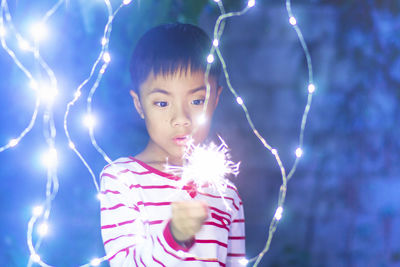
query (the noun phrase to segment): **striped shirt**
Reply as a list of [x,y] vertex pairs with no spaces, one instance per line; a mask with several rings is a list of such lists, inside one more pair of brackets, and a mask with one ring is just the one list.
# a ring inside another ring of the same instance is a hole
[[[117,159],[113,164],[106,166],[101,173],[101,231],[105,250],[111,266],[168,266],[183,266],[187,267],[204,266],[210,267],[217,266],[243,266],[240,262],[245,256],[245,248],[244,219],[242,202],[234,185],[230,182],[223,198],[209,186],[197,191],[192,185],[178,186],[180,178],[160,171],[134,158],[130,157]],[[170,204],[175,201],[192,200],[206,201],[209,205],[208,216],[201,229],[195,236],[193,244],[181,245],[175,241],[169,229],[171,214]]]

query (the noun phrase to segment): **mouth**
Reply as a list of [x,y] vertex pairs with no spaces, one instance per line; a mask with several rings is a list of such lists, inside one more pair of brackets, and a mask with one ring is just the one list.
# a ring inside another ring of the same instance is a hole
[[190,136],[185,135],[183,136],[177,136],[173,138],[174,143],[179,146],[186,146],[186,145],[188,142],[190,138],[188,137]]

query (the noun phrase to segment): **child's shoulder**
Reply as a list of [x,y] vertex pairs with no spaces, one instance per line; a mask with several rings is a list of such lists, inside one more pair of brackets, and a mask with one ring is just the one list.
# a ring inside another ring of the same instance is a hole
[[139,173],[147,171],[145,167],[144,167],[133,157],[120,157],[104,167],[102,171],[102,174],[107,173],[116,174],[120,174],[129,172],[134,173],[136,172]]

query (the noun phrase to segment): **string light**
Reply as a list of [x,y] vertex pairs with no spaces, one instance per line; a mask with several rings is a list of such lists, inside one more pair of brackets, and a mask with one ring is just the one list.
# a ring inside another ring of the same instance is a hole
[[2,26],[0,28],[0,38],[4,38],[5,37],[7,32],[5,28]]
[[281,220],[283,211],[283,208],[280,206],[279,206],[276,211],[274,217],[277,221]]
[[236,97],[236,102],[240,105],[242,105],[244,103],[241,97]]
[[255,3],[255,0],[249,0],[248,2],[248,6],[249,8],[254,7]]
[[42,223],[38,228],[38,234],[42,236],[43,236],[47,235],[48,231],[48,224],[46,223]]
[[[287,174],[276,149],[272,148],[256,129],[246,106],[240,97],[241,101],[237,101],[245,112],[247,121],[253,132],[263,145],[267,149],[273,154],[280,168],[282,180],[282,184],[279,193],[278,207],[283,207],[285,201],[287,188],[287,182],[292,178],[297,166],[299,158],[299,151],[296,151],[296,158],[288,175]],[[303,36],[299,28],[291,10],[291,0],[286,0],[286,9],[289,16],[289,23],[294,27],[301,44],[307,60],[307,65],[309,77],[309,85],[313,85],[313,73],[311,59],[308,49]],[[221,14],[218,18],[214,28],[214,40],[220,38],[222,34],[225,20],[231,17],[244,15],[255,3],[255,1],[249,0],[246,8],[238,12],[225,13],[222,3],[218,3],[221,13]],[[257,256],[249,260],[249,262],[255,261],[254,266],[257,266],[263,257],[268,251],[279,220],[274,216],[270,223],[268,238],[264,248]],[[315,89],[313,86],[309,87],[309,92],[305,109],[302,118],[299,139],[299,147],[303,147],[304,131],[306,123],[312,100],[312,94]],[[227,85],[231,92],[237,100],[239,96],[231,84],[225,61],[218,46],[212,46],[210,54],[216,52],[222,65]],[[205,113],[207,106],[210,93],[210,85],[207,81],[211,66],[208,64],[205,75],[206,87],[206,99],[203,111]],[[278,209],[278,217],[282,215],[279,208]]]
[[207,58],[207,62],[209,63],[213,63],[214,61],[214,55],[210,54],[209,54]]
[[[10,140],[8,144],[0,148],[0,152],[17,145],[22,138],[30,131],[35,123],[40,100],[48,104],[44,113],[45,136],[50,150],[45,155],[43,160],[48,169],[48,184],[52,185],[46,189],[46,205],[34,208],[32,217],[28,225],[27,239],[30,252],[30,260],[38,263],[42,266],[47,266],[36,252],[40,245],[42,239],[38,239],[34,247],[32,241],[32,229],[38,217],[43,216],[44,222],[37,228],[38,232],[47,233],[48,229],[47,220],[50,214],[51,202],[58,190],[58,180],[56,175],[57,157],[57,152],[54,147],[55,135],[55,129],[52,117],[52,104],[57,93],[57,81],[53,72],[40,56],[39,50],[36,45],[31,46],[13,27],[11,16],[8,9],[7,2],[3,0],[1,4],[0,35],[2,46],[12,58],[16,64],[29,79],[31,88],[39,91],[34,112],[29,124],[18,137]],[[219,40],[222,34],[226,19],[235,16],[240,16],[244,14],[255,5],[255,0],[249,0],[245,9],[239,12],[225,13],[221,0],[214,0],[219,6],[221,13],[215,25],[213,45],[210,53],[207,58],[208,65],[206,73],[207,77],[210,68],[210,64],[214,62],[214,52],[216,52],[223,66],[225,76],[230,90],[236,98],[237,103],[242,106],[249,124],[255,134],[266,148],[274,155],[281,170],[283,184],[280,189],[279,204],[273,219],[279,221],[282,215],[287,183],[293,175],[298,161],[302,154],[298,151],[302,145],[304,129],[315,86],[312,82],[312,70],[311,59],[303,37],[297,25],[297,21],[292,14],[290,0],[286,0],[286,6],[289,17],[289,22],[295,29],[306,55],[309,74],[308,99],[302,120],[299,143],[299,147],[296,151],[296,160],[288,176],[279,158],[277,150],[272,148],[258,132],[251,120],[245,104],[233,88],[229,80],[229,75],[226,69],[226,65],[219,49]],[[97,77],[94,84],[91,88],[87,100],[87,114],[91,114],[91,103],[94,94],[111,58],[108,49],[109,37],[111,32],[113,19],[123,5],[128,5],[132,0],[124,0],[118,8],[113,12],[110,1],[104,0],[108,13],[108,19],[101,42],[102,47],[99,56],[92,67],[89,77],[79,85],[74,94],[74,99],[68,103],[66,112],[64,116],[64,129],[68,139],[69,147],[76,153],[88,170],[92,177],[97,190],[99,190],[95,175],[72,141],[68,129],[67,122],[69,111],[81,95],[81,90],[93,77],[101,60],[103,64],[98,71]],[[20,50],[33,52],[36,60],[45,71],[50,81],[49,87],[39,88],[31,73],[21,63],[13,51],[8,48],[4,38],[8,32],[4,26],[4,18],[17,38]],[[48,18],[60,7],[64,0],[59,0],[46,14],[38,25],[33,26],[32,33],[35,41],[44,40],[47,31],[44,25]],[[86,120],[92,144],[108,163],[112,161],[97,144],[93,133],[94,119]],[[254,267],[258,264],[264,254],[268,251],[271,239],[277,224],[272,220],[266,248],[258,255]],[[93,259],[90,263],[93,267],[99,265],[106,257]],[[207,84],[207,96],[204,108],[206,109],[210,91],[209,84]],[[241,259],[240,262],[244,265],[254,260]]]
[[111,61],[111,57],[109,53],[107,52],[106,51],[103,55],[103,59],[105,63],[109,63]]
[[87,128],[91,129],[95,126],[96,122],[96,121],[95,117],[91,114],[86,114],[88,115],[84,116],[84,124]]
[[290,24],[294,26],[297,24],[297,21],[295,17],[291,16],[289,19]]
[[207,121],[207,119],[205,115],[203,114],[201,115],[200,115],[197,119],[198,124],[202,125],[203,124]]
[[44,39],[47,35],[47,29],[43,23],[34,23],[31,29],[31,33],[35,40],[36,41],[40,41]]
[[42,161],[44,165],[45,166],[49,168],[55,167],[57,164],[57,150],[54,148],[52,148],[48,150],[50,151],[45,152],[45,153],[42,157]]
[[91,265],[93,266],[97,266],[101,263],[101,259],[95,258],[96,259],[92,259],[90,262]]
[[31,50],[29,43],[26,40],[20,39],[18,43],[21,50],[26,51]]
[[32,212],[34,216],[38,217],[38,216],[42,215],[43,211],[43,206],[36,206],[34,207]]
[[308,92],[311,94],[315,92],[315,85],[313,84],[309,84],[308,88]]
[[219,45],[219,40],[218,39],[214,39],[213,41],[213,45],[214,47],[218,47]]
[[11,139],[9,142],[9,146],[11,147],[15,147],[18,143],[18,140],[16,139]]
[[303,150],[301,148],[297,148],[295,152],[296,157],[298,158],[302,157],[303,153]]
[[246,266],[249,262],[246,258],[243,258],[239,260],[239,263],[242,265]]

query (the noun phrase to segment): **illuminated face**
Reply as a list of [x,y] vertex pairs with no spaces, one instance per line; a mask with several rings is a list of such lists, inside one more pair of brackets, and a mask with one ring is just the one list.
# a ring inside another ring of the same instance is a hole
[[144,152],[154,162],[165,162],[167,159],[170,164],[180,165],[185,147],[191,136],[196,144],[201,143],[207,136],[209,131],[211,119],[214,111],[217,104],[221,88],[217,88],[217,84],[214,78],[210,78],[211,93],[205,117],[202,117],[202,113],[206,94],[206,85],[203,71],[193,72],[188,71],[186,72],[178,72],[175,74],[166,76],[160,75],[155,76],[152,72],[140,86],[140,98],[135,92],[131,91],[135,106],[139,114],[145,121],[146,126],[150,139],[148,144]]

